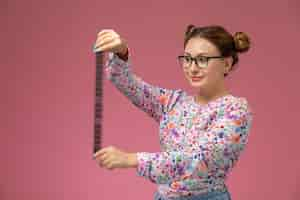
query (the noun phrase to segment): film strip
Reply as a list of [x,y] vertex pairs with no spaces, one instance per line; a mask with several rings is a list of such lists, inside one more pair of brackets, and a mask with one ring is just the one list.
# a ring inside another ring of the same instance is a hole
[[102,118],[103,104],[102,100],[103,96],[103,78],[104,58],[104,52],[95,52],[96,62],[96,72],[95,95],[94,124],[94,137],[93,150],[93,154],[100,150],[102,146]]

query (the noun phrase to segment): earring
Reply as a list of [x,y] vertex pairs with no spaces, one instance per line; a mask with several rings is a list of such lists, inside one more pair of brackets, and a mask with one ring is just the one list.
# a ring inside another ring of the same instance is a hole
[[227,69],[224,73],[224,75],[229,75],[227,74],[229,73]]

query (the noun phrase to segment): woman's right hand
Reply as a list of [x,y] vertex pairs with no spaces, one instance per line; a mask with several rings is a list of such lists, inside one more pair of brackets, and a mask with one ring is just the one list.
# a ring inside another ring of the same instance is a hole
[[127,45],[126,41],[122,38],[121,39],[120,35],[113,30],[111,29],[103,29],[97,34],[97,38],[95,43],[94,46],[94,52],[102,51],[103,52],[108,51],[116,53],[121,55],[125,55],[127,52]]

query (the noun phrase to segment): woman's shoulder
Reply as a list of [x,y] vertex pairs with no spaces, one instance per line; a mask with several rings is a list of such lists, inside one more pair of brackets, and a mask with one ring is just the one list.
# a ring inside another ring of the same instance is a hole
[[179,88],[178,88],[174,90],[174,92],[176,101],[173,102],[175,103],[184,102],[188,104],[191,104],[197,108],[202,109],[207,109],[211,110],[220,109],[224,110],[231,112],[240,112],[253,113],[253,111],[249,101],[247,97],[235,95],[231,93],[212,101],[205,105],[200,105],[195,102],[192,95],[188,94],[188,92],[183,89]]
[[[249,105],[249,103],[246,97],[234,95],[235,94],[230,93],[230,94],[225,95],[216,99],[211,101],[212,102],[207,103],[207,106],[212,107],[213,105],[217,106],[217,107],[222,105],[234,107],[248,107]],[[178,88],[174,90],[177,95],[176,96],[180,97],[180,99],[184,101],[188,101],[192,103],[197,103],[194,101],[194,97],[191,95],[186,91],[180,88]],[[200,104],[199,105],[200,107]]]
[[225,107],[227,111],[233,114],[253,114],[253,110],[251,104],[248,99],[247,97],[243,96],[238,96],[231,94],[229,100],[225,106]]

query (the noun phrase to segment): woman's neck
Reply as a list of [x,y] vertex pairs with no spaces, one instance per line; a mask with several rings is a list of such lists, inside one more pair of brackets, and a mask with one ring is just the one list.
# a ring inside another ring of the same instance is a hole
[[194,96],[196,102],[202,104],[206,104],[211,101],[223,96],[230,94],[231,92],[225,88],[221,88],[223,89],[217,91],[215,90],[212,92],[206,92],[203,90],[202,90]]

